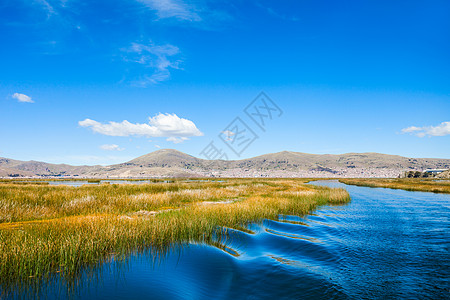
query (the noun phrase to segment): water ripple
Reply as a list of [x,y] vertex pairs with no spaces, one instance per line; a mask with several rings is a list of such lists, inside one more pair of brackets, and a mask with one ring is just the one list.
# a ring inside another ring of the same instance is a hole
[[[252,224],[245,228],[227,229],[227,238],[217,243],[215,247],[193,244],[171,252],[157,265],[148,255],[130,256],[128,268],[119,271],[107,265],[101,271],[101,285],[81,287],[77,296],[83,299],[136,298],[171,299],[331,299],[392,298],[414,299],[421,298],[448,299],[450,282],[450,195],[348,186],[336,182],[322,181],[313,184],[347,188],[353,200],[348,205],[322,207],[313,214],[304,217],[292,216],[280,216],[279,220],[265,220],[258,224]],[[60,298],[61,294],[55,293],[48,298]]]

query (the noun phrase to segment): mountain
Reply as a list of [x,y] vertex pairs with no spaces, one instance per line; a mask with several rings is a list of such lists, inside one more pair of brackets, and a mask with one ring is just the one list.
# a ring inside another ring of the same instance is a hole
[[5,158],[0,158],[0,177],[12,177],[35,176],[73,176],[78,174],[82,174],[100,167],[102,166],[73,166],[65,164],[52,164],[43,162],[33,161],[22,161]]
[[143,165],[149,167],[163,167],[167,166],[176,167],[187,167],[196,165],[200,165],[202,160],[195,157],[176,150],[170,149],[162,149],[139,157],[128,162],[128,164],[139,165]]
[[34,161],[27,162],[4,158],[0,158],[0,177],[15,177],[70,176],[123,178],[130,177],[134,178],[153,177],[396,177],[406,171],[422,171],[426,169],[450,169],[450,159],[422,158],[410,158],[394,155],[375,153],[367,153],[325,154],[321,155],[287,151],[263,155],[247,159],[230,161],[217,160],[213,161],[201,159],[176,150],[168,149],[163,149],[139,157],[124,163],[107,166],[72,166],[64,164],[52,164]]
[[134,177],[138,178],[147,177],[198,177],[200,175],[192,171],[193,169],[198,170],[203,168],[202,160],[176,150],[170,149],[162,149],[157,151],[144,155],[127,162],[95,169],[81,175],[83,176],[94,177]]

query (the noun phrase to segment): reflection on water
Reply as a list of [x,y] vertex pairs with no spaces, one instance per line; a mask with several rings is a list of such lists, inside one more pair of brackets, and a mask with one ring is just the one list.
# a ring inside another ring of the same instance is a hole
[[[82,275],[72,297],[82,299],[139,298],[166,299],[290,299],[309,298],[313,299],[384,298],[448,298],[450,279],[450,257],[449,253],[450,235],[450,195],[350,186],[328,181],[319,181],[312,184],[345,187],[352,197],[352,203],[340,206],[324,206],[310,215],[303,218],[292,216],[280,216],[280,221],[266,220],[260,224],[253,224],[246,229],[251,231],[228,230],[227,240],[216,247],[194,244],[169,251],[159,262],[149,253],[132,255],[124,262],[112,262],[101,265],[95,273],[99,277]],[[58,282],[48,284],[42,294],[49,298],[64,298],[68,295]]]

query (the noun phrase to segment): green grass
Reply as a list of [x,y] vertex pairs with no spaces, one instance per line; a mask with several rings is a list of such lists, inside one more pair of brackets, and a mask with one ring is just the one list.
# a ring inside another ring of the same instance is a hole
[[436,193],[450,193],[450,182],[446,181],[438,181],[431,179],[412,178],[390,179],[376,179],[369,178],[365,179],[340,179],[339,181],[346,184],[361,186],[373,187],[377,187],[397,189],[401,189],[411,191],[435,192]]
[[[47,278],[58,274],[64,277],[72,277],[84,268],[97,265],[106,260],[125,257],[131,253],[153,249],[162,250],[178,245],[193,242],[215,245],[227,228],[244,229],[248,223],[269,219],[277,219],[279,215],[303,215],[309,213],[319,205],[344,203],[350,200],[348,193],[342,189],[334,189],[305,185],[304,180],[286,179],[229,179],[225,182],[190,182],[158,183],[135,185],[106,185],[78,187],[4,184],[0,185],[0,285],[15,283],[32,278]],[[227,201],[231,202],[214,204],[209,202]]]

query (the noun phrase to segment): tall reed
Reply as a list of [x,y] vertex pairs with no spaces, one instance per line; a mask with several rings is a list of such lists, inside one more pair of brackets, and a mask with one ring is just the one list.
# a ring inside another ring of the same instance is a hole
[[0,285],[36,277],[48,277],[57,272],[63,276],[73,276],[84,267],[96,265],[107,259],[124,257],[131,253],[148,249],[165,249],[172,246],[190,242],[215,244],[224,232],[223,228],[244,228],[249,222],[259,222],[265,219],[277,219],[280,214],[303,215],[313,210],[319,205],[344,203],[350,200],[348,193],[342,189],[333,189],[304,185],[301,180],[259,180],[231,179],[224,182],[183,182],[136,185],[125,185],[85,186],[77,188],[65,186],[19,186],[11,184],[0,185]]
[[410,178],[388,179],[381,179],[366,178],[362,179],[340,179],[339,181],[346,184],[361,186],[373,187],[377,187],[397,189],[401,189],[411,191],[419,191],[441,193],[450,193],[450,181],[442,180],[438,180],[415,178]]

